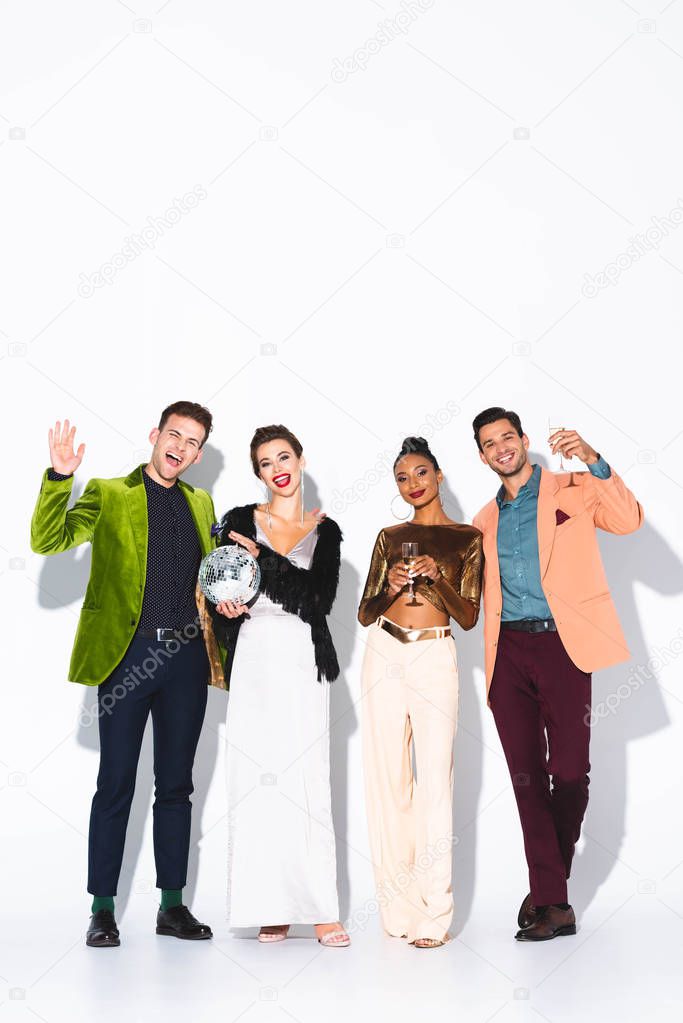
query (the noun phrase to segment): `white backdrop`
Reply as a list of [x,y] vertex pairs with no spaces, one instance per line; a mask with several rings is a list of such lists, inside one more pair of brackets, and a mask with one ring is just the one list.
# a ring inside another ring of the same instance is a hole
[[[4,671],[0,790],[3,838],[0,1017],[55,1021],[95,1013],[106,1019],[294,1018],[302,1022],[390,1005],[398,1019],[440,1009],[468,1020],[657,1018],[680,1019],[683,894],[680,751],[683,552],[680,536],[683,440],[679,400],[683,250],[680,112],[683,95],[683,3],[617,0],[596,4],[357,0],[342,4],[146,0],[3,4],[1,42],[0,154],[2,229],[0,360],[8,469],[0,580],[10,640]],[[263,496],[249,466],[248,444],[255,426],[282,421],[301,437],[308,462],[307,505],[321,504],[344,530],[342,580],[331,623],[342,666],[332,705],[333,790],[343,913],[356,927],[352,949],[339,953],[302,939],[269,950],[230,935],[224,923],[224,694],[212,690],[196,767],[190,900],[217,935],[201,947],[156,939],[150,735],[143,751],[117,908],[124,944],[111,954],[85,949],[87,823],[97,767],[97,730],[83,722],[96,693],[64,680],[89,564],[87,548],[46,559],[30,553],[27,528],[48,454],[46,430],[58,418],[71,417],[87,449],[74,492],[91,476],[121,476],[149,455],[147,435],[165,404],[182,398],[207,403],[216,427],[202,464],[186,478],[211,490],[218,510]],[[481,627],[459,637],[461,716],[456,749],[454,942],[427,956],[380,936],[377,916],[362,917],[372,894],[360,761],[359,675],[365,635],[354,618],[375,534],[391,520],[392,463],[404,434],[426,435],[445,470],[448,514],[467,522],[493,494],[497,480],[477,457],[470,426],[474,413],[494,403],[517,409],[543,464],[548,417],[578,429],[620,473],[645,506],[646,524],[635,536],[602,538],[603,555],[633,654],[632,662],[596,675],[591,800],[569,894],[583,924],[577,937],[530,949],[512,942],[517,906],[527,889],[520,831],[505,763],[483,693]]]

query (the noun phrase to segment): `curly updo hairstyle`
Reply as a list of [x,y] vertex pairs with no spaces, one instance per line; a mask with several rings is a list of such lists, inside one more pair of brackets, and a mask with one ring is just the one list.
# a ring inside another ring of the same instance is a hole
[[281,439],[287,441],[299,459],[303,451],[302,445],[296,436],[287,428],[281,424],[261,427],[257,428],[252,438],[250,445],[250,453],[253,470],[256,476],[260,477],[257,455],[256,453],[260,445],[276,439]]
[[428,443],[425,438],[417,436],[411,436],[404,438],[401,449],[394,463],[394,471],[399,460],[406,455],[411,454],[420,454],[430,461],[436,472],[440,469],[437,459],[431,451]]

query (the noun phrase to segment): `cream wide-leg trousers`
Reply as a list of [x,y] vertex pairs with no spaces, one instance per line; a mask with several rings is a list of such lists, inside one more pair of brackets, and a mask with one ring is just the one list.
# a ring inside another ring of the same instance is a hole
[[[404,643],[380,627],[382,616],[369,628],[361,676],[361,713],[364,773],[370,845],[383,927],[391,936],[406,936],[411,943],[418,938],[446,939],[453,912],[452,883],[452,817],[453,749],[458,710],[458,674],[455,644],[452,636]],[[415,778],[412,765],[413,741],[417,773]]]

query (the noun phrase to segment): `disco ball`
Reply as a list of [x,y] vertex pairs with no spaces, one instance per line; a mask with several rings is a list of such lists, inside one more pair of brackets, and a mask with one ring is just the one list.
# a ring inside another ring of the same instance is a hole
[[212,603],[217,604],[226,600],[244,604],[248,603],[259,589],[260,569],[256,560],[243,548],[238,545],[227,545],[216,548],[203,557],[199,571],[199,583],[204,594]]

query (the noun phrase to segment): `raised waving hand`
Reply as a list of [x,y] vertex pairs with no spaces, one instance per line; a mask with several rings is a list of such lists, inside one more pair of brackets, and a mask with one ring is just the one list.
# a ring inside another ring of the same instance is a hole
[[81,443],[76,452],[74,448],[75,426],[71,426],[67,418],[62,425],[60,421],[56,422],[54,429],[50,428],[48,435],[52,466],[55,471],[63,475],[69,475],[75,472],[81,463],[85,452],[85,444]]

